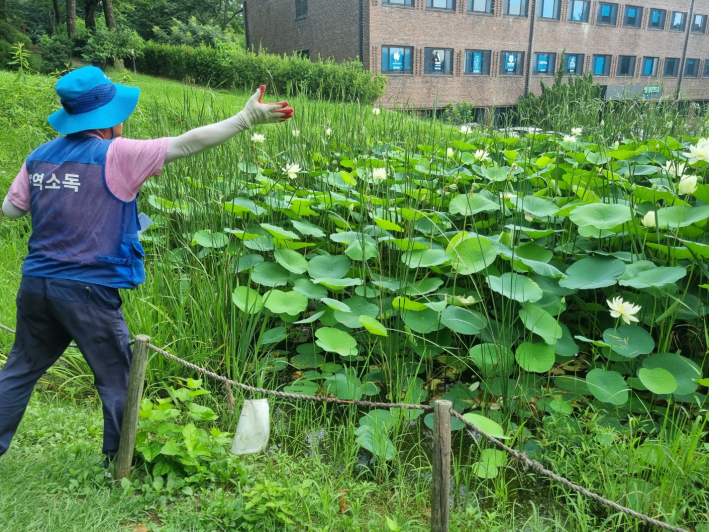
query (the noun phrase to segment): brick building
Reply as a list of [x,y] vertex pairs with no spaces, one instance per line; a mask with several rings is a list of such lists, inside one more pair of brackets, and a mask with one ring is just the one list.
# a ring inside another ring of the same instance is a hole
[[245,5],[247,45],[281,54],[303,53],[314,59],[330,57],[338,61],[360,58],[367,69],[387,75],[389,80],[382,104],[425,109],[463,101],[482,107],[501,107],[513,105],[527,92],[540,93],[540,79],[550,81],[564,54],[564,69],[570,73],[592,72],[597,82],[607,87],[606,97],[616,98],[631,92],[647,98],[674,97],[677,93],[691,100],[709,100],[709,37],[708,30],[709,0],[631,0],[627,2],[603,2],[596,0],[246,0]]

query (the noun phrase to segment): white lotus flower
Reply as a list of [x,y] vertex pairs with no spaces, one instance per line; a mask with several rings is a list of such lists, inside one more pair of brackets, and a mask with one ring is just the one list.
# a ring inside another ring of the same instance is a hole
[[525,219],[527,222],[531,222],[534,220],[534,216],[533,215],[529,213],[525,213]]
[[580,127],[574,127],[576,128],[572,128],[571,131],[572,135],[576,136],[580,136],[582,133],[583,129]]
[[283,170],[287,175],[290,179],[296,179],[297,177],[298,172],[300,172],[301,168],[298,164],[291,164],[283,168]]
[[632,304],[623,300],[621,297],[617,296],[611,301],[606,300],[609,307],[611,316],[615,318],[621,318],[627,324],[640,321],[634,316],[641,310],[641,306]]
[[662,167],[665,171],[667,173],[678,177],[682,177],[684,173],[686,165],[685,163],[680,163],[676,161],[668,160]]
[[618,150],[620,146],[619,141],[615,141],[612,147],[614,150]]
[[331,128],[327,128],[325,131],[325,133],[327,136],[331,136],[332,134],[332,130]]
[[577,140],[576,136],[572,135],[564,135],[562,141],[563,139],[563,142],[571,143],[575,143],[578,141]]
[[701,161],[709,162],[709,142],[706,141],[706,139],[700,139],[700,142],[695,146],[690,146],[690,153],[685,152],[684,155],[689,158],[688,163],[691,165]]
[[251,141],[255,143],[264,143],[265,141],[265,135],[256,133],[254,133],[251,137]]
[[297,138],[300,134],[300,131],[296,129],[295,129],[293,130],[292,131],[292,135]]
[[694,193],[697,189],[697,176],[693,175],[686,175],[681,178],[678,187],[680,194],[690,194]]
[[385,168],[374,168],[372,171],[372,177],[375,182],[380,182],[386,180],[387,176],[387,173]]
[[450,158],[453,157],[454,153],[454,152],[453,148],[448,147],[446,151],[446,157]]
[[379,115],[381,111],[380,108],[376,107],[375,106],[372,110],[372,114],[377,115]]
[[488,154],[487,150],[483,149],[479,149],[474,152],[473,157],[479,161],[483,161],[490,160],[489,154]]
[[460,132],[467,135],[468,133],[469,135],[472,131],[472,129],[471,127],[466,125],[462,125],[460,129]]
[[656,214],[654,210],[651,210],[643,217],[642,222],[643,225],[648,228],[651,228],[656,226]]

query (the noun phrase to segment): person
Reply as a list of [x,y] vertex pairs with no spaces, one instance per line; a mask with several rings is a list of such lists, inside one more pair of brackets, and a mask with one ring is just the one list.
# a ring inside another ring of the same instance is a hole
[[266,87],[262,84],[239,113],[223,121],[194,129],[179,136],[145,140],[131,140],[122,137],[123,123],[137,106],[140,89],[112,83],[97,67],[83,67],[60,77],[55,87],[63,107],[48,117],[49,123],[61,136],[38,147],[27,158],[3,202],[2,211],[9,219],[31,214],[32,229],[17,298],[17,329],[14,344],[0,373],[0,456],[8,450],[38,379],[53,365],[74,339],[91,369],[102,404],[104,422],[103,449],[107,466],[118,450],[132,352],[119,289],[133,289],[145,281],[143,251],[138,234],[141,228],[137,207],[138,190],[149,177],[160,175],[164,164],[213,148],[252,126],[285,121],[294,115],[287,102],[262,103]]

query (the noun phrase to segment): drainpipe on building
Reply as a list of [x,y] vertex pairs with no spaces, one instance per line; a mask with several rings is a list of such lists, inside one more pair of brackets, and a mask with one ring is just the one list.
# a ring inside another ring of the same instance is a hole
[[359,61],[364,65],[364,45],[363,41],[364,31],[364,0],[360,0],[359,3]]
[[247,50],[248,50],[250,46],[249,41],[248,20],[247,17],[247,1],[245,0],[244,1],[242,5],[244,21],[245,41],[245,46]]
[[526,73],[525,80],[524,95],[527,96],[529,92],[529,88],[531,72],[534,43],[534,37],[536,14],[536,0],[530,0],[530,18],[531,16],[530,30],[526,62]]
[[678,84],[677,88],[676,99],[679,100],[681,95],[681,86],[683,79],[683,74],[685,66],[686,56],[688,46],[688,42],[691,30],[692,21],[693,17],[693,11],[695,0],[691,0],[688,18],[686,26],[686,31],[685,40],[681,62],[679,67]]

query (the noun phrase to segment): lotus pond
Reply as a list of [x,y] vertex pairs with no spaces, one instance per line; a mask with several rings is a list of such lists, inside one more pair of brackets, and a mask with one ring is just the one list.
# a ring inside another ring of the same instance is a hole
[[[140,236],[146,250],[147,284],[125,296],[129,328],[189,360],[237,380],[306,395],[327,394],[346,400],[367,398],[423,404],[444,397],[480,427],[605,496],[676,524],[702,528],[709,512],[704,486],[709,472],[706,415],[709,290],[709,186],[706,182],[709,144],[698,135],[644,138],[642,131],[594,124],[550,134],[533,130],[455,127],[393,111],[297,100],[295,120],[244,135],[215,150],[169,166],[144,188],[139,202],[154,224]],[[426,471],[430,417],[414,412],[362,411],[309,405],[276,407],[273,441],[295,452],[312,452],[312,443],[348,464],[363,454],[375,478]],[[455,481],[486,498],[508,498],[513,490],[524,500],[540,486],[571,513],[591,516],[584,530],[638,525],[518,471],[503,455],[468,435],[458,434],[454,441]],[[127,137],[173,134],[235,112],[209,94],[190,92],[181,97],[146,100],[127,126]],[[188,373],[161,358],[150,359],[148,394]]]

